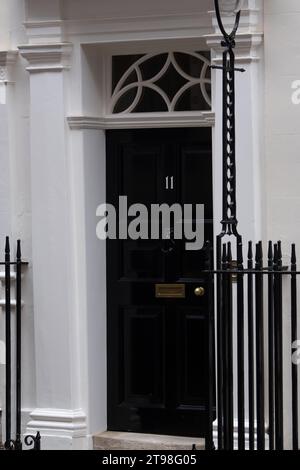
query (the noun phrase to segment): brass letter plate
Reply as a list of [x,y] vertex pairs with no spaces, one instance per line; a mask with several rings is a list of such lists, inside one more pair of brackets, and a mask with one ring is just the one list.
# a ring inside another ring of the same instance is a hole
[[186,294],[185,293],[185,284],[156,284],[155,287],[155,297],[158,298],[185,298]]

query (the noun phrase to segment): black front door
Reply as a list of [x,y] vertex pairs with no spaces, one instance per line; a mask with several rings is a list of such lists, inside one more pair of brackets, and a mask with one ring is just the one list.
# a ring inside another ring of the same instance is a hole
[[[206,288],[205,276],[201,275],[205,263],[204,250],[192,251],[186,249],[186,240],[172,240],[172,230],[168,240],[122,239],[107,241],[107,307],[108,337],[108,429],[112,430],[193,436],[201,436],[205,428],[205,404],[207,389],[208,346],[207,341],[207,295],[195,295],[195,288]],[[119,196],[128,196],[128,205],[141,203],[150,209],[150,204],[205,204],[205,240],[213,240],[212,171],[211,130],[207,128],[191,129],[115,130],[107,131],[107,202],[118,208]]]

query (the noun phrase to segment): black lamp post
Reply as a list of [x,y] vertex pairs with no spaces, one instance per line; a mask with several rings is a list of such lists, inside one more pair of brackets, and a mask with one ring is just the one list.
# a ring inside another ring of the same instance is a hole
[[[292,245],[291,270],[283,272],[281,245],[280,241],[274,245],[269,241],[268,262],[268,272],[263,266],[262,241],[256,244],[255,261],[253,257],[252,242],[249,242],[247,269],[244,268],[242,238],[237,231],[235,131],[235,71],[245,71],[235,67],[235,38],[239,26],[242,2],[233,0],[214,0],[217,20],[222,35],[223,65],[211,67],[221,69],[223,74],[223,204],[222,231],[217,237],[216,263],[217,269],[213,269],[210,253],[210,243],[207,244],[209,298],[208,333],[209,352],[206,449],[210,450],[214,449],[213,434],[213,422],[215,414],[215,388],[217,388],[218,450],[234,450],[234,357],[237,357],[237,370],[235,374],[237,385],[238,450],[244,451],[246,446],[245,437],[245,348],[244,340],[246,333],[244,326],[247,320],[247,356],[248,422],[249,450],[265,450],[266,442],[265,403],[267,397],[269,412],[268,420],[269,450],[282,450],[284,446],[284,406],[283,379],[284,373],[282,312],[283,274],[291,274],[291,310],[292,340],[297,337],[297,307],[296,265],[295,244]],[[292,368],[292,408],[293,448],[298,451],[298,386],[297,367]],[[265,353],[266,347],[264,329],[265,316],[264,309],[264,273],[268,275],[268,342],[268,369],[265,368]],[[237,267],[232,266],[232,242],[222,242],[226,236],[233,236],[236,243]],[[231,32],[227,32],[223,22],[225,16],[233,16],[234,22]],[[265,371],[268,371],[268,399],[265,391]],[[216,277],[216,302],[214,302],[214,273]],[[234,274],[237,285],[233,290],[232,283]],[[216,383],[215,387],[215,366],[217,366]],[[215,324],[217,341],[215,342]]]
[[[225,267],[230,270],[233,264],[232,259],[231,243],[222,244],[223,237],[232,235],[236,238],[237,256],[237,269],[243,271],[242,238],[239,234],[237,228],[236,186],[235,109],[235,71],[244,72],[244,69],[235,68],[235,39],[240,20],[242,1],[234,0],[214,0],[216,15],[219,27],[223,37],[221,44],[224,49],[222,66],[213,66],[212,68],[221,69],[223,76],[223,174],[222,231],[217,237],[216,262],[219,272]],[[230,306],[231,298],[221,298],[229,292],[224,284],[222,275],[217,275],[217,340],[218,344],[217,353],[217,384],[218,448],[231,450],[234,446],[233,433],[234,406],[233,401],[233,343],[232,339],[233,323],[232,310]],[[244,297],[243,276],[237,275],[237,290],[238,320],[237,324],[238,336],[237,352],[238,360],[238,415],[239,449],[243,450],[245,446],[244,431],[245,433],[244,368],[244,321],[243,310]],[[226,16],[231,16],[234,20],[232,30],[227,32],[222,19]],[[212,444],[212,429],[209,428],[209,437],[208,444]],[[210,418],[212,405],[209,401],[208,408]],[[223,310],[224,302],[228,303],[229,309]],[[212,387],[212,381],[210,377],[210,390]]]
[[[234,51],[236,34],[239,26],[241,9],[243,1],[239,0],[214,0],[216,15],[219,27],[223,37],[221,44],[224,48],[223,57],[223,63],[222,67],[214,66],[211,68],[219,68],[223,70],[223,211],[221,225],[222,223],[222,235],[232,235],[239,236],[237,230],[236,201],[236,169],[235,146],[235,71],[243,72],[244,70],[235,68],[235,56]],[[224,16],[235,16],[234,25],[230,33],[226,31],[222,18]]]

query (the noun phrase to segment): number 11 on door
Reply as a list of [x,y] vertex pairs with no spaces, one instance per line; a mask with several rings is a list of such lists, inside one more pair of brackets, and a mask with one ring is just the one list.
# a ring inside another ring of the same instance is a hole
[[174,190],[174,176],[168,176],[165,178],[166,182],[165,189],[168,190]]

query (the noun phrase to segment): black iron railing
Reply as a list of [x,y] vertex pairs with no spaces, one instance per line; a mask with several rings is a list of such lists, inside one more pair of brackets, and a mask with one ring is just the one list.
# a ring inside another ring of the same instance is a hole
[[[209,267],[206,272],[211,296],[209,318],[210,339],[215,348],[210,348],[210,381],[208,403],[207,449],[214,449],[212,416],[215,396],[217,405],[217,448],[221,450],[233,450],[235,446],[234,439],[234,410],[237,409],[237,440],[236,445],[237,449],[280,450],[291,447],[295,450],[299,450],[299,436],[298,405],[299,401],[298,378],[300,364],[292,360],[293,347],[298,338],[298,327],[297,282],[300,278],[300,271],[297,271],[295,244],[291,249],[290,265],[283,268],[281,242],[273,244],[269,241],[267,263],[264,268],[263,246],[261,242],[256,245],[254,254],[251,241],[248,246],[248,258],[245,264],[243,260],[243,245],[239,242],[236,248],[237,256],[237,266],[233,270],[232,245],[230,241],[220,245],[218,250],[222,253],[220,268],[215,270],[210,256],[211,246],[207,245],[207,263]],[[287,443],[288,428],[284,426],[284,413],[292,428],[292,443]],[[290,345],[288,354],[283,353],[283,342]],[[283,379],[290,375],[290,387]],[[214,386],[214,373],[216,373],[216,390]],[[212,285],[216,286],[214,298]],[[213,341],[215,331],[217,340]],[[236,384],[237,394],[233,392]],[[249,441],[246,446],[246,437]]]
[[[16,257],[12,262],[11,257],[10,242],[7,236],[5,247],[5,261],[0,263],[5,269],[5,436],[4,449],[9,450],[22,450],[23,445],[22,441],[21,422],[21,354],[22,346],[21,342],[22,308],[22,267],[28,264],[22,260],[21,253],[21,243],[18,239],[17,246]],[[12,317],[13,319],[11,292],[12,279],[11,272],[12,268],[15,268],[15,296],[16,300],[15,305],[15,360],[13,364],[12,360]],[[24,440],[25,446],[33,446],[34,450],[40,450],[40,435],[38,432],[36,436],[26,436]],[[12,387],[12,375],[15,374],[15,388]],[[15,410],[15,416],[12,416],[12,410]],[[13,407],[13,399],[16,403]]]
[[[235,72],[246,71],[235,67],[235,55],[236,39],[241,13],[232,8],[233,26],[230,32],[226,31],[222,19],[219,0],[214,0],[217,21],[222,35],[223,59],[222,66],[211,66],[222,70],[223,84],[223,127],[222,131],[223,165],[223,211],[221,223],[222,229],[216,240],[216,270],[211,257],[212,247],[207,243],[207,280],[209,300],[208,322],[209,334],[209,352],[206,450],[215,449],[213,437],[213,421],[215,402],[217,418],[217,438],[216,447],[221,450],[231,450],[235,447],[234,434],[234,417],[237,409],[237,446],[239,450],[283,449],[287,443],[284,421],[284,397],[289,398],[291,405],[288,411],[292,425],[292,448],[298,451],[299,441],[298,404],[299,400],[298,381],[298,365],[292,362],[292,354],[283,355],[283,341],[290,341],[291,349],[298,336],[297,313],[297,282],[300,274],[297,270],[295,245],[292,246],[290,266],[284,270],[282,262],[281,242],[269,244],[267,262],[264,263],[262,242],[255,245],[255,254],[251,241],[247,249],[247,264],[243,258],[245,254],[242,238],[238,231],[236,188],[237,171],[236,162],[235,94]],[[290,333],[283,327],[283,315],[290,317]],[[291,377],[291,389],[284,385],[284,375],[288,372]],[[286,299],[287,289],[291,299]],[[250,441],[246,446],[246,436]]]

